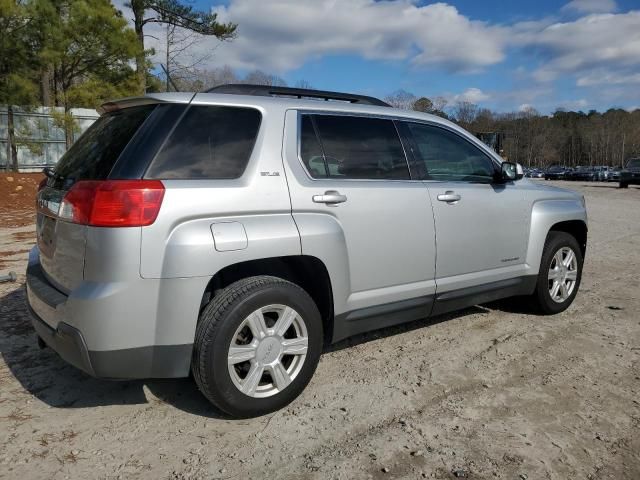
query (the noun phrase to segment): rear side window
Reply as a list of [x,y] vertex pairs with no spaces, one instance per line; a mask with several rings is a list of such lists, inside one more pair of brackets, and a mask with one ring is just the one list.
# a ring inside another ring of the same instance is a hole
[[246,168],[256,140],[261,120],[261,112],[250,108],[215,106],[191,106],[167,140],[147,171],[146,178],[163,179],[232,179],[240,177]]
[[394,124],[391,120],[364,117],[329,115],[303,115],[301,127],[301,157],[311,176],[315,178],[359,179],[410,179],[408,164]]
[[123,150],[146,119],[156,107],[156,105],[146,105],[144,106],[128,108],[112,112],[101,116],[70,148],[59,161],[55,170],[57,176],[70,184],[74,181],[85,180],[103,180],[107,178]]

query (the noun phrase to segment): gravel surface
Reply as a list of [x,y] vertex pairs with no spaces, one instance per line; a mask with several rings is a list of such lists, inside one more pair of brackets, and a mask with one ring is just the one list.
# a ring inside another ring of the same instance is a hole
[[193,479],[264,478],[315,479],[392,478],[639,479],[640,471],[640,188],[619,191],[614,184],[557,183],[585,193],[591,224],[582,286],[574,304],[563,314],[547,317],[533,315],[517,302],[501,302],[354,338],[331,347],[323,356],[314,378],[304,393],[286,409],[259,419],[234,421],[212,409],[190,380],[114,382],[96,380],[67,365],[49,350],[38,350],[25,306],[23,288],[27,249],[33,242],[34,225],[0,228],[1,274],[13,269],[20,274],[17,283],[0,285],[0,477],[16,479],[113,478]]

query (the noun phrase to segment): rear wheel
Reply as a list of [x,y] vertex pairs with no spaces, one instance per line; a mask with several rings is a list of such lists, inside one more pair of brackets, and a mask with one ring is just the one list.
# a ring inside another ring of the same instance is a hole
[[624,189],[628,188],[629,184],[625,182],[626,183],[620,182],[619,184],[619,188],[623,188]]
[[321,353],[323,337],[321,316],[313,300],[303,289],[292,283],[279,278],[267,276],[257,276],[235,282],[218,293],[202,312],[196,332],[192,368],[197,385],[202,392],[215,406],[235,417],[252,417],[262,415],[284,407],[299,395],[309,382],[316,368]]
[[574,237],[565,232],[551,231],[547,238],[543,252],[536,288],[532,298],[539,310],[546,314],[555,314],[563,311],[571,305],[577,293],[581,279],[583,260],[579,244]]

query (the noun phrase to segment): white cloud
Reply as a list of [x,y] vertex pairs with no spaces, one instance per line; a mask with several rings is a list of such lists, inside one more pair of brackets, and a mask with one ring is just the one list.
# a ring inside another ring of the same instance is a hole
[[615,0],[573,0],[567,4],[561,9],[564,11],[573,11],[581,14],[590,13],[608,13],[617,10],[617,5]]
[[640,84],[640,73],[628,72],[612,72],[604,70],[597,70],[588,72],[581,76],[577,80],[577,85],[586,87],[590,86],[605,85],[639,84]]
[[505,28],[471,20],[460,14],[455,7],[441,2],[421,7],[411,0],[402,0],[381,2],[370,0],[234,0],[227,6],[219,6],[212,8],[221,21],[239,23],[238,37],[231,42],[223,44],[216,53],[216,61],[245,69],[259,68],[280,73],[299,67],[310,59],[333,54],[357,54],[367,59],[386,60],[407,60],[416,65],[438,66],[449,71],[464,72],[475,71],[502,61],[508,32]]
[[[477,88],[470,88],[460,94],[444,94],[451,101],[463,99],[477,103],[489,100],[495,105],[511,108],[518,105],[555,102],[555,83],[558,79],[569,80],[584,90],[610,86],[612,99],[625,99],[638,95],[633,90],[640,82],[640,9],[617,13],[601,13],[618,10],[614,0],[574,0],[564,6],[561,13],[569,12],[573,15],[563,22],[556,17],[542,17],[530,21],[501,25],[473,20],[447,3],[422,4],[415,0],[229,0],[227,4],[213,7],[221,22],[238,22],[238,36],[232,41],[222,43],[207,36],[191,53],[196,57],[215,48],[215,54],[202,68],[226,66],[244,70],[261,69],[267,72],[281,75],[314,60],[333,55],[350,55],[383,62],[395,62],[417,70],[423,68],[458,73],[485,71],[505,60],[507,54],[519,56],[520,65],[513,73],[518,86],[510,90],[485,92]],[[147,24],[145,28],[147,48],[156,48],[155,62],[162,62],[164,31],[158,24]],[[131,20],[130,8],[124,7],[125,0],[111,0]],[[367,79],[363,79],[363,91],[367,88]],[[530,60],[537,62],[537,67],[531,67]]]
[[583,98],[582,99],[572,100],[567,100],[559,103],[559,107],[568,110],[583,110],[590,105],[590,102]]
[[489,99],[490,95],[477,88],[467,88],[463,93],[459,94],[453,96],[453,101],[458,102],[468,102],[476,104]]
[[551,24],[539,31],[530,31],[519,35],[518,40],[521,45],[536,48],[547,61],[534,73],[534,78],[540,82],[553,81],[562,75],[573,74],[583,74],[599,69],[619,70],[640,67],[640,11],[632,11],[622,14],[595,14],[586,16],[572,22],[558,23]]

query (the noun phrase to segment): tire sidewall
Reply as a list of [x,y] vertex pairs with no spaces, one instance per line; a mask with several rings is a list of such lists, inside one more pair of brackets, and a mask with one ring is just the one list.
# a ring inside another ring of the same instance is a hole
[[[313,300],[301,288],[287,282],[280,282],[259,287],[245,296],[241,296],[228,306],[219,320],[220,324],[211,342],[203,352],[205,356],[205,367],[202,373],[207,378],[207,384],[216,390],[216,404],[226,412],[237,417],[250,417],[262,415],[279,409],[287,405],[302,392],[310,380],[316,368],[322,349],[323,338],[321,317]],[[234,384],[228,370],[227,360],[228,352],[232,339],[243,320],[254,311],[269,304],[281,304],[291,307],[299,313],[306,325],[309,340],[307,354],[302,369],[293,381],[281,392],[269,397],[259,398],[250,397],[241,392]]]
[[[540,272],[538,279],[537,289],[539,305],[544,313],[554,314],[564,311],[570,306],[578,292],[581,282],[583,263],[583,257],[578,243],[574,237],[564,232],[550,232],[549,236],[547,239],[541,261]],[[558,303],[551,298],[548,286],[548,275],[552,259],[556,252],[565,246],[571,248],[576,256],[578,273],[575,286],[570,296],[564,302]]]

